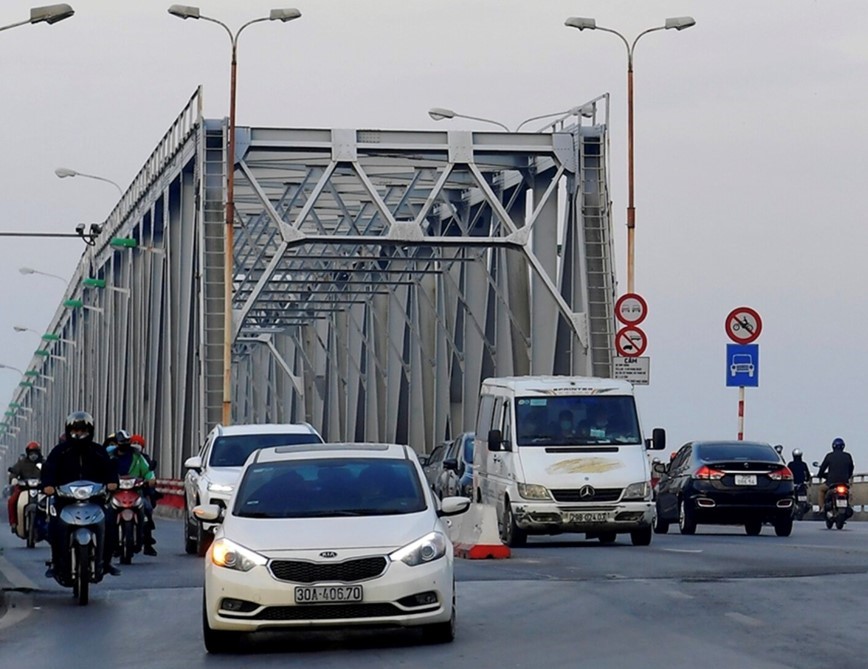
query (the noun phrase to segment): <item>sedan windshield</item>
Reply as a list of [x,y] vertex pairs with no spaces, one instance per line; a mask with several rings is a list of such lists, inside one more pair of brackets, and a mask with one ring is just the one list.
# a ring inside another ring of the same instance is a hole
[[264,434],[252,434],[225,436],[216,439],[211,450],[209,466],[216,467],[242,466],[252,452],[261,448],[285,445],[293,445],[315,443],[322,443],[322,439],[316,433]]
[[427,509],[427,503],[416,470],[410,461],[401,459],[357,458],[325,459],[257,463],[247,469],[239,488],[233,513],[242,517],[271,518],[292,518],[385,515],[416,513]]

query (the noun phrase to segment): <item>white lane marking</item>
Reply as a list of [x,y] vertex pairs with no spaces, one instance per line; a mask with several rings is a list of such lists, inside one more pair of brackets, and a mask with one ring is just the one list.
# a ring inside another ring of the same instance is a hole
[[727,612],[723,615],[737,622],[750,626],[761,626],[765,624],[762,621],[756,618],[737,612]]
[[0,556],[0,570],[6,577],[14,589],[33,590],[38,590],[37,586],[14,565],[6,557]]
[[690,599],[694,598],[693,596],[683,592],[675,590],[665,590],[664,594],[677,599]]
[[677,553],[692,553],[694,554],[703,552],[703,549],[684,549],[666,548],[661,549],[665,551]]

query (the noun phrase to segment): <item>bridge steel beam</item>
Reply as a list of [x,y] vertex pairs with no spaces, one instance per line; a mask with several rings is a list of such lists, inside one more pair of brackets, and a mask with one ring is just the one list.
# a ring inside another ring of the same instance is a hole
[[209,429],[220,420],[222,389],[224,211],[227,163],[235,170],[235,226],[233,264],[233,423],[310,421],[329,440],[404,441],[423,453],[453,434],[474,428],[478,388],[485,376],[566,373],[610,375],[615,284],[607,178],[607,96],[582,107],[593,112],[533,133],[265,128],[236,128],[236,155],[227,157],[227,122],[203,119],[198,90],[167,132],[106,221],[105,230],[85,252],[48,329],[74,344],[46,342],[27,368],[32,385],[19,387],[12,401],[19,406],[7,420],[2,442],[15,450],[31,439],[53,444],[69,411],[81,408],[94,413],[99,438],[122,427],[145,435],[163,478],[182,477],[184,459],[197,451]]

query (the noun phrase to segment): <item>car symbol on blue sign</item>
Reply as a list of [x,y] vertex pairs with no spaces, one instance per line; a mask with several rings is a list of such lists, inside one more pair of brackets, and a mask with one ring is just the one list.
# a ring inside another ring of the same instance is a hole
[[759,344],[727,344],[726,386],[745,387],[758,387],[759,369]]

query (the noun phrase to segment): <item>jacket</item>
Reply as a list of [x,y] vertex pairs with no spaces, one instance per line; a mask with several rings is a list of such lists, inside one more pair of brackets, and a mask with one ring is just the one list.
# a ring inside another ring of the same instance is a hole
[[810,482],[811,475],[807,464],[802,459],[796,460],[795,459],[789,463],[788,466],[792,473],[794,478],[794,485],[798,486],[803,483]]
[[56,486],[79,480],[87,480],[102,484],[118,483],[118,476],[116,466],[109,458],[102,446],[95,443],[91,440],[85,441],[68,440],[59,444],[51,451],[42,467],[42,487]]
[[29,459],[25,457],[9,468],[9,471],[12,476],[19,479],[40,479],[42,475],[40,467],[37,467],[38,463],[30,461]]
[[818,473],[818,477],[823,480],[825,476],[825,482],[830,486],[843,483],[849,483],[854,471],[854,464],[851,455],[843,451],[833,451],[825,456]]

